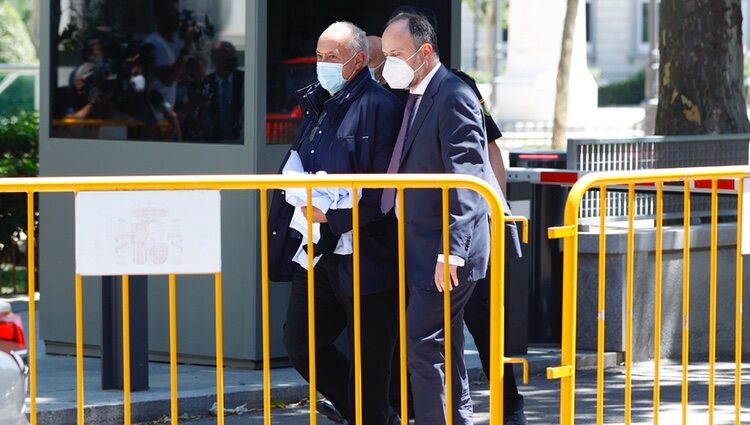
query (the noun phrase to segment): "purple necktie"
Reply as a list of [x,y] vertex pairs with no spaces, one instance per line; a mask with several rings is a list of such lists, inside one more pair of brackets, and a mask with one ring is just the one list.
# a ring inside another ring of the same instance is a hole
[[[414,94],[410,94],[407,101],[404,112],[404,116],[391,159],[387,171],[389,174],[398,172],[404,145],[414,114],[416,102],[420,95]],[[396,194],[395,188],[384,188],[381,198],[381,210],[385,215],[394,207]]]

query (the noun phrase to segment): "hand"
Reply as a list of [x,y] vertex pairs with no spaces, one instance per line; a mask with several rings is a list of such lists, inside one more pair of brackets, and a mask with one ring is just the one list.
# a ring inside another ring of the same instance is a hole
[[[318,208],[313,206],[312,208],[313,214],[313,222],[318,223],[327,223],[327,218],[325,214],[319,209]],[[308,211],[307,207],[301,207],[301,211],[303,216],[307,219],[307,211]]]
[[[444,283],[444,263],[440,262],[436,262],[436,266],[434,280],[437,290],[442,293],[445,287]],[[457,287],[459,283],[457,275],[457,270],[458,266],[450,264],[449,267],[451,280],[453,284],[448,286],[448,290],[452,290],[453,285]]]

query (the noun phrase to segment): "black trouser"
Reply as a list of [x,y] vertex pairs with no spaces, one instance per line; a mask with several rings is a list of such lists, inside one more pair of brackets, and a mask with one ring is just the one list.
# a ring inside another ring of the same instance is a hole
[[[487,276],[476,283],[474,290],[464,309],[464,322],[473,338],[479,354],[484,374],[489,378],[490,360],[490,283],[489,279],[490,271],[488,271]],[[504,414],[519,408],[518,404],[523,402],[523,397],[519,394],[512,364],[504,364],[504,397],[505,403]],[[397,340],[393,361],[393,370],[391,382],[391,391],[390,396],[392,405],[400,414],[400,363],[399,358],[400,352]],[[506,268],[513,265],[517,255],[511,244],[506,243],[505,258]],[[506,242],[511,238],[510,230],[506,229]],[[506,318],[506,321],[512,321],[514,318]],[[411,394],[408,399],[412,399]]]
[[[464,310],[464,321],[475,342],[485,376],[489,378],[490,374],[490,285],[488,272],[488,276],[477,282],[475,289]],[[505,413],[515,409],[515,403],[522,401],[523,397],[519,394],[512,364],[506,363],[504,367],[504,387]],[[507,322],[513,318],[506,318]]]
[[[333,403],[337,410],[351,422],[354,415],[354,366],[349,353],[342,352],[333,344],[345,329],[352,342],[354,321],[352,298],[341,293],[338,276],[338,259],[334,256],[324,256],[315,267],[315,323],[317,390]],[[361,296],[361,330],[363,425],[387,425],[391,412],[388,396],[393,351],[398,331],[398,296],[395,290]],[[284,343],[292,365],[305,379],[309,380],[307,285],[307,271],[300,267],[294,274],[284,330]]]
[[[464,321],[475,342],[485,376],[489,378],[490,344],[489,287],[489,279],[485,278],[477,282],[472,294],[464,309]],[[523,402],[523,397],[519,394],[512,364],[506,363],[504,367],[504,397],[505,403],[504,414],[516,409],[517,403]],[[390,389],[390,397],[392,406],[400,415],[400,351],[398,341],[396,341],[396,347],[394,353]],[[411,393],[408,398],[409,402],[413,401]],[[407,388],[411,389],[407,382]]]

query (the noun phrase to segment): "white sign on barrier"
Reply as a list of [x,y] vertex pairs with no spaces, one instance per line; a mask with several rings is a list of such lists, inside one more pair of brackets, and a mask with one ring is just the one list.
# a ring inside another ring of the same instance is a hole
[[82,192],[77,194],[75,203],[76,273],[86,276],[125,275],[204,274],[221,272],[220,192],[216,191],[182,191],[136,191]]

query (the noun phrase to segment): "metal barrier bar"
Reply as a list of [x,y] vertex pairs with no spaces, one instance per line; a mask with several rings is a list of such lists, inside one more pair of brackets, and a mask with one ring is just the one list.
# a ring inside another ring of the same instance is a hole
[[[490,305],[494,307],[490,308],[490,359],[494,359],[490,363],[489,387],[490,391],[490,425],[502,424],[504,416],[504,391],[505,355],[504,351],[505,307],[504,277],[505,273],[505,224],[508,219],[497,205],[490,203],[491,211],[491,217],[500,217],[501,219],[491,220],[491,235],[490,262],[497,272],[490,273]],[[523,238],[527,238],[528,222],[521,220],[525,230]]]
[[626,280],[626,342],[625,365],[626,370],[625,393],[625,424],[630,425],[631,421],[632,397],[632,347],[633,327],[634,269],[634,219],[635,213],[634,208],[635,186],[631,184],[628,191],[628,247]]
[[[742,321],[743,303],[743,283],[744,285],[743,272],[744,260],[740,243],[738,243],[736,249],[736,272],[735,313],[735,423],[740,424],[741,404],[742,352],[742,345],[743,325]],[[737,230],[736,241],[742,241],[743,223],[744,179],[739,179],[739,184],[737,204]]]
[[122,292],[122,317],[123,361],[123,382],[124,412],[124,424],[131,425],[131,377],[130,338],[130,284],[128,275],[123,275],[121,288]]
[[28,313],[29,327],[29,355],[28,355],[30,379],[30,413],[31,425],[37,425],[37,377],[36,356],[37,352],[36,339],[36,300],[35,259],[36,251],[34,213],[35,208],[34,201],[34,193],[30,190],[27,194],[27,273],[28,285],[27,283],[29,309]]
[[508,357],[504,358],[504,363],[515,364],[522,364],[522,371],[523,375],[522,377],[524,385],[527,385],[529,381],[529,370],[528,363],[527,359],[522,357],[518,358],[512,357]]
[[444,335],[445,371],[446,416],[446,425],[453,425],[452,405],[453,407],[452,360],[451,303],[450,296],[453,286],[449,263],[450,249],[449,218],[449,193],[447,188],[442,188],[442,219],[443,259],[443,271],[444,275],[443,288],[444,314]]
[[[264,425],[271,425],[271,411],[272,407],[271,400],[270,357],[270,313],[268,255],[268,227],[261,224],[261,279],[262,301],[262,316],[263,374],[263,395],[264,417]],[[260,190],[260,223],[268,223],[268,194],[266,189]]]
[[363,424],[362,387],[362,363],[361,358],[362,354],[361,345],[361,300],[360,295],[361,291],[360,272],[360,237],[359,230],[360,224],[359,214],[358,191],[356,185],[352,187],[352,196],[354,200],[352,207],[352,221],[353,279],[353,296],[354,336],[354,370],[355,392],[355,424]]
[[689,340],[690,278],[690,204],[691,200],[688,181],[685,181],[683,223],[684,228],[683,255],[683,302],[682,309],[683,313],[682,352],[682,419],[683,425],[687,425],[688,403],[688,380],[689,358]]
[[710,248],[710,262],[709,327],[709,382],[708,397],[709,425],[714,425],[715,383],[716,343],[716,316],[717,286],[718,226],[718,207],[717,180],[713,178],[712,183],[711,206],[711,225]]
[[77,419],[79,425],[84,424],[84,375],[83,352],[83,317],[82,282],[82,278],[80,274],[76,274],[75,280],[76,318],[76,365],[77,387]]
[[[312,187],[331,186],[350,186],[354,189],[392,187],[397,188],[399,209],[403,210],[404,188],[443,188],[444,210],[448,210],[448,194],[450,189],[461,188],[473,190],[489,201],[492,216],[504,218],[492,221],[492,233],[498,236],[492,239],[491,263],[498,265],[498,273],[491,275],[491,304],[502,306],[491,311],[491,346],[491,356],[501,360],[492,363],[490,408],[492,424],[501,420],[503,409],[503,369],[506,359],[501,355],[504,345],[504,307],[503,275],[504,269],[504,226],[507,221],[521,221],[524,227],[524,241],[527,237],[529,223],[520,217],[505,217],[497,195],[487,183],[475,177],[448,175],[336,175],[296,178],[285,176],[206,176],[47,178],[12,178],[0,179],[0,193],[27,193],[29,210],[28,216],[30,252],[29,267],[29,290],[34,291],[33,195],[38,192],[62,192],[132,190],[234,190],[260,189],[263,196],[261,206],[266,207],[266,189],[300,186],[307,188],[308,202],[308,241],[310,270],[314,259],[312,229]],[[82,276],[76,273],[75,282],[77,419],[79,424],[84,424],[83,304]],[[217,421],[224,424],[222,274],[215,274]],[[125,409],[124,422],[129,424],[131,420],[129,298],[129,276],[123,276],[123,369]],[[169,275],[170,319],[170,370],[172,423],[178,423],[176,336],[176,276]],[[399,296],[401,324],[400,335],[401,342],[402,388],[406,386],[405,290],[406,286],[404,255],[399,258]],[[270,424],[270,384],[268,335],[266,335],[264,351],[265,421]],[[33,405],[36,401],[36,370],[34,338],[36,323],[32,315],[30,322],[32,339],[30,370]],[[315,366],[310,371],[311,409],[310,423],[315,425]],[[450,347],[450,289],[444,296],[446,319],[446,347]],[[314,273],[308,273],[309,318],[314,316]],[[310,320],[311,364],[315,365],[314,338],[314,320]],[[405,246],[404,222],[399,220],[399,247],[403,253]],[[451,349],[446,349],[447,378],[451,379]],[[407,390],[402,392],[402,415],[407,416]],[[451,286],[449,263],[445,262],[446,273],[449,290]],[[448,215],[444,214],[444,234],[448,232]],[[451,397],[452,383],[446,381],[446,393]],[[445,240],[446,256],[450,253],[449,236]],[[31,422],[36,423],[36,412],[32,409]],[[264,318],[267,327],[267,297]],[[267,209],[263,208],[261,216],[267,218]],[[267,241],[264,237],[262,244],[267,250]],[[267,269],[263,279],[267,286]],[[32,292],[30,310],[34,308]],[[359,238],[356,226],[353,233]],[[518,359],[507,359],[511,364]]]
[[217,393],[217,425],[224,425],[224,399],[223,350],[223,306],[222,273],[215,273],[215,306],[216,350],[216,371]]
[[306,192],[307,194],[307,205],[306,209],[307,221],[307,247],[308,265],[307,280],[308,334],[309,379],[310,421],[310,425],[317,425],[317,419],[316,414],[317,392],[316,353],[315,323],[314,286],[314,254],[313,215],[312,192],[312,188],[308,187]]
[[[682,422],[687,423],[689,403],[688,392],[690,361],[689,353],[690,331],[690,290],[691,184],[700,179],[709,179],[711,194],[711,219],[709,309],[709,384],[708,401],[709,423],[713,423],[716,385],[716,326],[718,282],[718,220],[720,181],[726,178],[739,178],[737,230],[735,308],[735,423],[740,423],[741,405],[742,318],[743,292],[742,284],[743,262],[740,244],[742,233],[742,203],[745,178],[750,174],[750,167],[749,166],[692,168],[640,171],[636,174],[615,172],[591,174],[584,177],[572,188],[566,205],[564,226],[549,229],[549,236],[564,238],[564,261],[562,366],[548,368],[548,379],[561,379],[561,424],[573,424],[575,416],[575,358],[578,240],[578,211],[584,193],[590,189],[606,190],[606,186],[627,185],[629,218],[627,263],[626,318],[626,390],[625,423],[630,423],[630,377],[633,319],[634,232],[633,223],[635,186],[649,183],[656,187],[657,199],[662,200],[665,182],[680,182],[683,187],[682,308],[682,366],[681,406]],[[658,200],[656,210],[656,244],[654,349],[655,369],[653,400],[653,423],[658,424],[660,409],[660,382],[662,275],[664,242],[663,203]],[[600,292],[601,284],[602,255],[606,249],[601,232],[599,244]],[[603,408],[597,405],[597,423],[602,423]],[[599,303],[599,321],[604,310]],[[601,346],[603,335],[599,328],[599,342]],[[600,221],[602,234],[605,224]],[[602,396],[599,388],[597,398]]]
[[663,256],[663,182],[657,182],[656,211],[656,237],[655,260],[655,309],[654,332],[654,363],[655,373],[653,395],[653,415],[654,425],[658,425],[659,421],[660,399],[660,369],[661,347],[661,330],[662,308],[662,276],[663,266],[662,262]]
[[[604,358],[605,322],[606,292],[606,265],[605,261],[606,255],[606,234],[605,230],[606,222],[606,203],[599,203],[600,216],[599,252],[598,277],[598,303],[597,308],[598,314],[597,335],[598,333],[597,356],[597,425],[603,424],[604,412]],[[606,199],[607,189],[603,184],[600,188],[601,199]]]
[[[398,256],[399,278],[399,317],[400,321],[399,336],[399,345],[400,379],[401,413],[402,422],[407,423],[409,418],[408,413],[408,393],[407,350],[406,327],[406,310],[407,306],[406,299],[405,247],[405,227],[404,220],[398,220],[398,248],[400,255]],[[405,211],[404,198],[404,192],[403,188],[397,188],[397,203],[399,211]]]
[[170,366],[170,387],[171,398],[170,402],[171,406],[171,423],[177,425],[179,420],[178,399],[178,381],[177,358],[177,330],[176,325],[177,321],[176,310],[176,275],[170,274],[168,278],[168,296],[169,310]]

